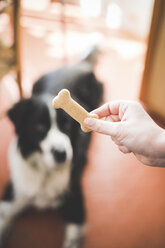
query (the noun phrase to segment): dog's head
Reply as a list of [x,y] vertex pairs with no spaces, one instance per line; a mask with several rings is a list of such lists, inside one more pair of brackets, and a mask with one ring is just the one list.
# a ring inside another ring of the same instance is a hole
[[57,112],[52,108],[51,104],[51,100],[49,97],[45,97],[33,97],[28,99],[24,99],[15,104],[8,112],[8,115],[15,127],[15,129],[18,139],[18,147],[24,159],[28,160],[32,165],[36,167],[40,167],[44,169],[52,169],[67,165],[71,163],[72,157],[72,147],[70,138],[67,131],[70,126],[70,119],[65,118],[61,130],[57,116]]

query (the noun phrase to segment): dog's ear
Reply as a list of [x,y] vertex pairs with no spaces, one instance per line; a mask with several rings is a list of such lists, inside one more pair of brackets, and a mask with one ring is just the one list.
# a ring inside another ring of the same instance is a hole
[[22,100],[15,104],[12,108],[8,110],[8,116],[15,126],[17,134],[18,132],[18,131],[22,126],[22,125],[26,120],[26,116],[27,112],[31,105],[31,101],[33,100],[29,99],[22,99]]

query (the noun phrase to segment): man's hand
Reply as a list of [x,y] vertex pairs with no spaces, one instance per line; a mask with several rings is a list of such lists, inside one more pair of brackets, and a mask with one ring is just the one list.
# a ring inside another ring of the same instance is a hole
[[91,112],[98,115],[100,119],[93,119],[89,118],[85,119],[84,124],[89,128],[94,131],[111,136],[112,139],[123,153],[133,152],[139,161],[145,164],[155,166],[165,166],[165,130],[161,128],[155,123],[138,102],[130,101],[112,101]]

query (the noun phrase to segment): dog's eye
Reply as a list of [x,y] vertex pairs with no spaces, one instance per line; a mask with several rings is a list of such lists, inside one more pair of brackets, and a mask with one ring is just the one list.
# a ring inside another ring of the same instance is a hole
[[46,131],[46,127],[45,126],[41,124],[37,124],[35,127],[35,130],[40,133],[45,133]]

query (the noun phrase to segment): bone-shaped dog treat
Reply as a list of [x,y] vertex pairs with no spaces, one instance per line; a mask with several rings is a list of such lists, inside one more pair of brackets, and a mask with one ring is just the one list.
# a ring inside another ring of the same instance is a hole
[[88,117],[93,118],[97,118],[99,117],[95,114],[91,114],[89,113],[81,106],[75,101],[71,98],[70,93],[67,89],[62,89],[58,94],[53,100],[53,104],[54,108],[58,109],[59,108],[63,109],[66,113],[67,113],[74,119],[78,122],[80,123],[82,131],[87,132],[92,131],[86,127],[85,126],[83,123],[84,119]]

